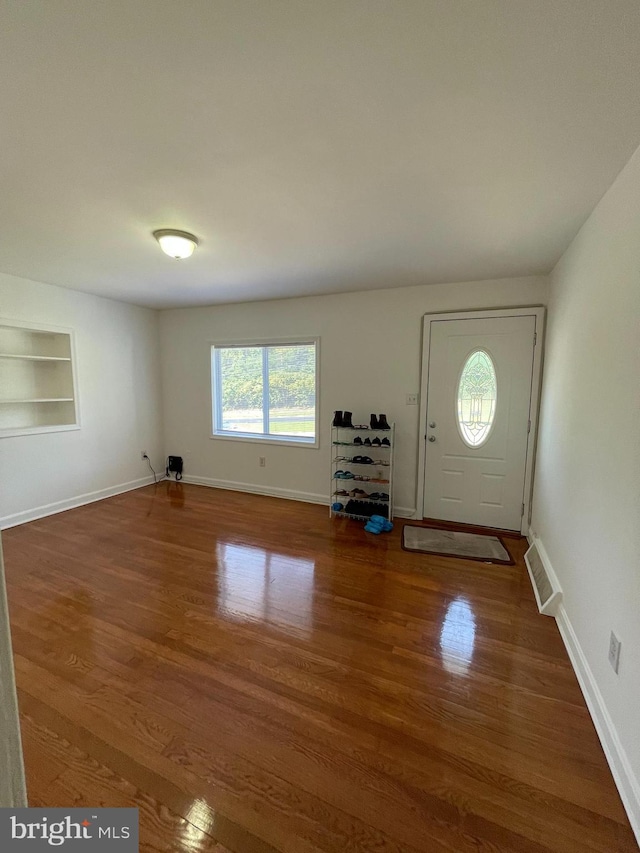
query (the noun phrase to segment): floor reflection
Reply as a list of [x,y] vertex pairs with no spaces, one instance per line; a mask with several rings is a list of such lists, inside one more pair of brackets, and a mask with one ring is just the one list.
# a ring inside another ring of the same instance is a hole
[[186,822],[183,826],[181,839],[182,845],[181,849],[190,853],[194,853],[209,847],[211,842],[211,835],[215,828],[215,813],[204,800],[197,799],[193,801],[186,815]]
[[219,571],[218,608],[234,619],[266,622],[287,630],[293,630],[308,636],[311,632],[315,561],[271,552],[257,547],[231,543],[218,543],[217,552]]
[[170,481],[167,483],[166,492],[171,506],[179,508],[183,507],[185,502],[185,497],[182,483]]
[[448,672],[458,675],[464,675],[468,673],[473,658],[476,628],[475,616],[467,599],[458,597],[448,605],[447,610],[440,634],[440,648],[443,665]]

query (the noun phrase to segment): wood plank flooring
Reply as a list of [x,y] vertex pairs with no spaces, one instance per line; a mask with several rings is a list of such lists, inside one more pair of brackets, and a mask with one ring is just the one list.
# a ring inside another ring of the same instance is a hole
[[141,850],[204,853],[508,853],[620,853],[638,850],[554,621],[538,615],[522,559],[525,540],[507,540],[517,565],[497,566],[402,551],[400,521],[389,535],[366,534],[359,522],[330,519],[323,507],[174,483],[162,483],[5,531],[3,538],[30,804],[57,806],[137,805],[140,810]]

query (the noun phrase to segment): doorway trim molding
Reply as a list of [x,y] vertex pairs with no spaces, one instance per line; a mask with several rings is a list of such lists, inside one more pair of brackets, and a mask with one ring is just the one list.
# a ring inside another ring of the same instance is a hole
[[420,387],[418,469],[415,519],[422,520],[424,508],[424,486],[426,471],[426,424],[428,404],[428,386],[431,331],[431,323],[437,321],[531,316],[535,318],[535,339],[529,414],[531,425],[527,447],[524,488],[523,494],[524,512],[521,521],[521,533],[527,536],[530,522],[536,448],[543,359],[546,310],[544,306],[534,305],[514,308],[433,313],[423,315],[422,338],[422,354]]
[[27,806],[27,799],[16,692],[15,679],[6,593],[1,538],[0,536],[0,807],[4,808],[11,807],[15,808]]

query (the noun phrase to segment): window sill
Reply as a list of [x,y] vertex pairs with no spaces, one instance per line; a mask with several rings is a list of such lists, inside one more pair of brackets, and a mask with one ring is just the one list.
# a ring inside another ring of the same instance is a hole
[[261,435],[253,435],[244,433],[232,434],[227,434],[215,433],[210,435],[210,439],[214,439],[226,441],[243,442],[294,447],[300,448],[315,449],[319,449],[319,442],[317,436],[314,441],[292,438],[278,438]]

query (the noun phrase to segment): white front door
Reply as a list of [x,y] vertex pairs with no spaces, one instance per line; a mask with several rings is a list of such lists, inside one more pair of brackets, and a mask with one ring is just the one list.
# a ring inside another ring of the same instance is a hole
[[536,325],[536,315],[523,312],[523,316],[497,316],[469,319],[431,319],[428,340],[428,362],[423,517],[514,530],[521,530],[525,499],[524,491],[528,449]]

